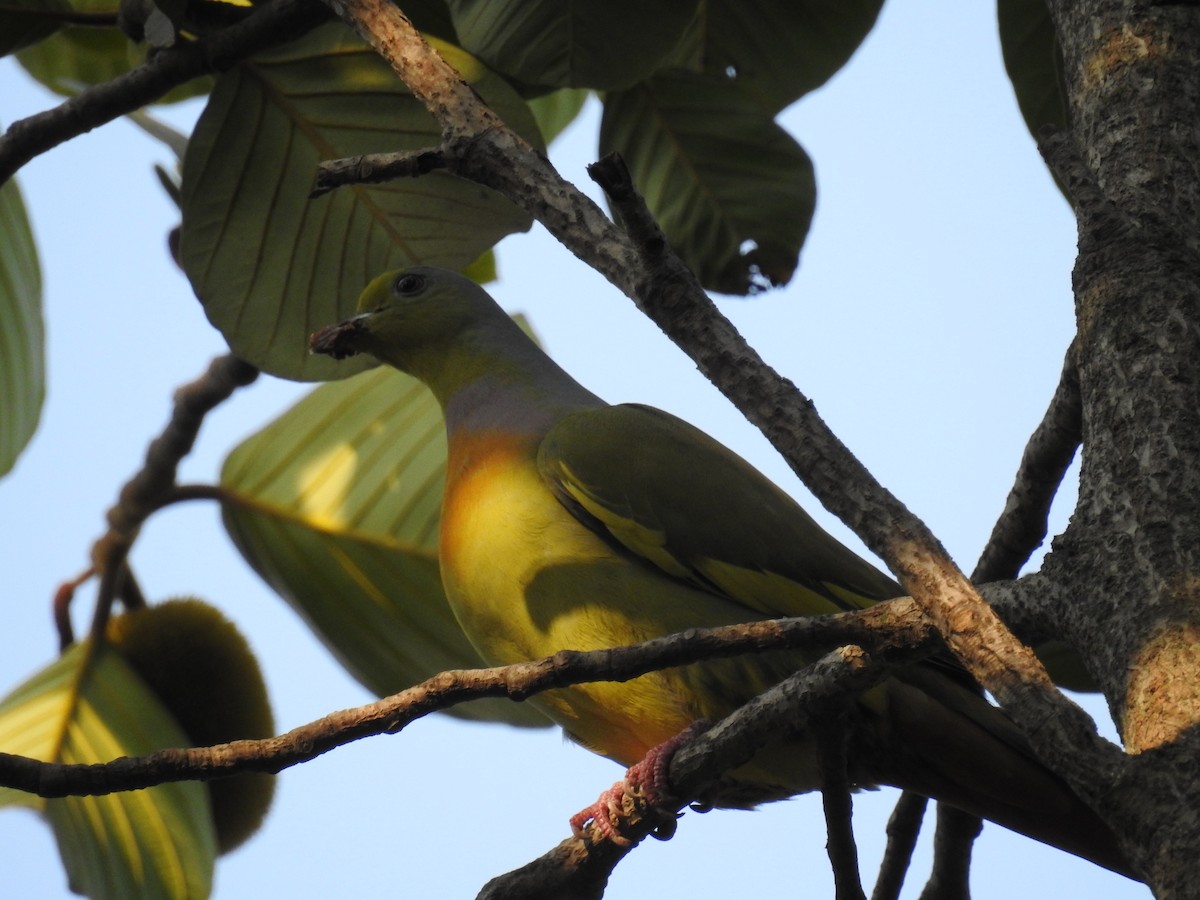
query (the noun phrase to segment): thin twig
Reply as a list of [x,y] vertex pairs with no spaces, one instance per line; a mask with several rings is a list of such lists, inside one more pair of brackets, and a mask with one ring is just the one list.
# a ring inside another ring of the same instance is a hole
[[121,566],[118,580],[115,587],[115,596],[119,599],[126,610],[141,609],[147,607],[147,601],[133,572],[127,560]]
[[92,547],[92,563],[101,578],[96,607],[90,630],[93,639],[100,640],[106,628],[113,600],[123,583],[137,589],[131,573],[122,574],[127,556],[145,520],[172,498],[177,490],[176,474],[179,463],[191,449],[206,415],[236,390],[253,382],[259,373],[256,368],[232,355],[224,355],[213,360],[203,376],[175,391],[172,414],[162,433],[150,443],[141,469],[122,487],[116,503],[106,514],[109,529]]
[[162,497],[157,509],[161,509],[171,505],[199,500],[221,501],[227,498],[227,492],[218,485],[202,483],[177,485]]
[[95,566],[90,566],[85,570],[75,577],[63,583],[56,589],[52,602],[52,613],[59,639],[60,651],[64,650],[75,641],[74,631],[70,616],[70,607],[77,589],[84,583],[96,575]]
[[314,188],[309,195],[310,199],[317,198],[340,187],[352,184],[375,184],[403,178],[419,177],[447,166],[445,155],[439,150],[426,149],[414,152],[375,153],[324,162],[319,166]]
[[103,544],[109,541],[131,543],[146,518],[160,507],[164,499],[170,498],[177,489],[175,478],[179,463],[191,449],[206,415],[215,407],[229,398],[236,389],[250,384],[258,377],[258,369],[234,356],[228,354],[214,359],[199,378],[177,389],[170,419],[162,432],[148,446],[143,466],[121,489],[117,503],[105,514],[110,530],[97,544]]
[[89,630],[91,648],[97,646],[103,642],[113,603],[119,592],[118,589],[127,570],[127,561],[132,542],[114,540],[93,548],[93,562],[100,577],[96,603]]
[[982,821],[977,817],[941,802],[938,806],[937,824],[934,840],[934,864],[931,875],[920,896],[920,900],[969,900],[970,894],[969,885],[970,861],[974,842],[982,830]]
[[[433,115],[444,133],[441,146],[423,151],[442,155],[448,172],[495,189],[534,216],[565,246],[628,294],[629,275],[636,267],[635,250],[595,202],[562,179],[547,158],[507,126],[445,60],[426,41],[391,0],[326,0],[389,64],[413,94]],[[338,162],[327,162],[320,169],[337,168]]]
[[909,791],[903,791],[886,825],[887,843],[871,900],[898,900],[914,851],[928,801],[926,797]]
[[847,735],[844,726],[844,716],[834,716],[816,728],[816,734],[822,796],[827,835],[827,850],[834,875],[836,900],[865,900],[853,828],[853,805],[848,773]]

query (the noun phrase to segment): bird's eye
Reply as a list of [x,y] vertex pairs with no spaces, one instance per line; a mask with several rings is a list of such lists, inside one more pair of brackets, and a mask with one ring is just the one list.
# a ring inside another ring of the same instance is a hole
[[401,274],[397,277],[394,283],[394,290],[397,295],[404,296],[411,296],[420,292],[425,287],[425,280],[424,276],[414,273],[409,272]]

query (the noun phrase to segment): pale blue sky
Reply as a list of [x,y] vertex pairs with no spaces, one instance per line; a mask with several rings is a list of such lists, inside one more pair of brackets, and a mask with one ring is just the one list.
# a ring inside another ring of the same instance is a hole
[[[820,191],[816,218],[793,285],[753,300],[722,300],[721,305],[766,359],[794,380],[871,470],[930,525],[964,568],[970,570],[1002,505],[1022,449],[1053,390],[1073,324],[1070,285],[1075,227],[1018,115],[1004,72],[989,3],[891,1],[858,55],[826,86],[788,111],[781,119],[814,158]],[[172,388],[196,376],[223,346],[166,253],[165,236],[177,217],[150,170],[169,154],[130,124],[118,121],[31,162],[19,175],[43,257],[49,342],[49,397],[39,433],[14,472],[0,483],[0,507],[10,523],[0,557],[6,592],[0,603],[0,694],[47,663],[56,651],[48,604],[56,584],[82,570],[106,509],[167,417]],[[218,867],[216,898],[359,896],[470,897],[490,877],[542,853],[567,834],[566,819],[621,772],[549,731],[534,734],[436,719],[418,723],[399,736],[370,739],[284,773],[265,831]],[[540,231],[507,239],[500,247],[501,280],[493,291],[509,310],[527,312],[550,352],[583,383],[611,401],[643,401],[674,411],[734,447],[797,497],[836,535],[858,545],[808,497],[765,442],[624,298]],[[281,729],[371,699],[332,662],[283,603],[257,580],[222,533],[215,507],[196,504],[170,510],[151,521],[132,559],[151,599],[192,592],[212,600],[239,623],[261,656]],[[648,842],[620,866],[607,893],[614,900],[651,895],[832,897],[819,801],[807,796],[752,813],[687,814],[669,843]],[[976,849],[975,898],[1038,896],[1145,898],[1145,888],[990,825]],[[0,882],[7,897],[70,897],[49,831],[26,812],[0,812]],[[227,451],[305,389],[265,377],[211,416],[181,477],[212,482]],[[0,120],[9,123],[55,102],[7,59],[0,63]],[[894,791],[858,795],[856,822],[864,870],[873,876]],[[552,154],[564,175],[593,193],[583,167],[594,157],[596,109],[592,106]],[[191,122],[200,109],[194,104],[170,111],[173,122]],[[1058,505],[1055,522],[1061,529],[1070,506]],[[919,891],[920,862],[907,895]],[[79,596],[84,623],[90,588]]]

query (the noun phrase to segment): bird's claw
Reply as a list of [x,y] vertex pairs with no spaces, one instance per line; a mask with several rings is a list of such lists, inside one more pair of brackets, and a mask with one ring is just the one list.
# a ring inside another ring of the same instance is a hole
[[614,820],[624,814],[624,800],[627,789],[625,781],[618,781],[610,788],[604,791],[594,803],[575,814],[570,820],[571,829],[575,836],[582,836],[584,827],[590,821],[604,838],[621,847],[630,847],[634,843],[620,834]]
[[650,833],[658,839],[667,840],[674,835],[681,803],[670,793],[668,773],[671,761],[678,749],[710,726],[707,721],[698,721],[671,738],[648,751],[643,759],[627,770],[624,778],[602,793],[595,803],[572,816],[570,820],[572,832],[579,837],[589,820],[604,838],[621,847],[632,846],[633,842],[620,833],[617,823],[630,812],[630,806],[653,810],[666,820]]

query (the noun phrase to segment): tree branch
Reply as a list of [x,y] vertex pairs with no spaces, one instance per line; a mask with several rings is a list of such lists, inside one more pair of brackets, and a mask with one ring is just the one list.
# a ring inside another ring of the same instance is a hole
[[[697,797],[723,773],[749,760],[764,741],[781,734],[816,727],[832,706],[843,702],[847,696],[864,690],[885,674],[886,667],[856,647],[842,647],[774,686],[680,748],[671,759],[668,778],[681,809],[688,798]],[[581,836],[570,838],[537,860],[488,882],[478,896],[479,900],[599,898],[612,870],[631,848],[601,838],[598,829],[588,827]],[[616,822],[621,834],[635,843],[675,816],[671,810],[631,807]]]
[[884,855],[870,900],[898,900],[912,857],[928,801],[927,797],[908,791],[903,791],[886,825],[887,841]]
[[1049,510],[1063,478],[1081,441],[1082,415],[1078,376],[1072,344],[1067,353],[1058,385],[1043,418],[1026,445],[1012,489],[971,577],[974,583],[1016,579],[1020,569],[1046,537]]
[[[937,637],[911,601],[899,599],[866,610],[826,616],[770,620],[710,629],[693,629],[628,647],[592,652],[563,651],[541,660],[502,667],[444,672],[383,700],[332,714],[271,739],[238,741],[207,748],[171,749],[97,765],[71,765],[50,763],[0,753],[0,785],[47,797],[104,794],[184,780],[209,780],[247,771],[276,772],[314,758],[339,746],[373,735],[396,732],[429,713],[475,699],[500,696],[519,701],[543,691],[591,681],[625,681],[653,671],[703,660],[782,648],[825,648],[850,641],[868,646],[880,658],[912,661],[937,649]],[[730,734],[717,727],[694,743],[716,746],[715,758],[722,771],[750,757],[765,735],[779,735],[781,725],[769,717],[766,723],[754,719],[754,711],[772,703],[765,693],[744,708],[743,725]],[[671,783],[681,792],[694,797],[711,761],[692,758],[691,744],[672,759]],[[792,696],[795,687],[775,692]]]
[[[644,296],[655,298],[646,311],[674,340],[681,330],[687,337],[676,341],[697,361],[701,369],[762,430],[818,499],[855,531],[873,551],[886,560],[907,591],[933,621],[953,651],[979,681],[1024,726],[1038,750],[1059,772],[1074,774],[1094,792],[1101,782],[1096,773],[1123,758],[1117,749],[1098,738],[1089,716],[1057,691],[1032,652],[1016,639],[960,572],[928,529],[872,477],[818,416],[810,400],[758,358],[697,287],[693,276],[671,251],[620,160],[607,159],[593,165],[588,171],[605,189],[639,252],[649,284],[640,284]],[[733,345],[737,352],[729,358],[717,348]]]
[[114,597],[123,580],[133,586],[132,577],[124,562],[146,518],[177,495],[176,474],[179,463],[191,450],[206,415],[236,390],[253,382],[259,373],[256,368],[232,355],[224,355],[213,360],[203,375],[175,391],[172,415],[162,433],[149,444],[142,468],[122,487],[116,503],[107,512],[108,531],[94,543],[91,553],[93,568],[102,578],[91,629],[93,640],[98,642],[104,633]]
[[4,183],[22,166],[38,155],[66,141],[155,101],[172,89],[202,75],[224,70],[257,51],[295,39],[329,18],[327,9],[317,0],[271,0],[258,6],[245,20],[194,43],[185,43],[154,53],[142,64],[113,80],[90,88],[54,108],[12,123],[0,139],[0,184]]
[[309,195],[309,199],[314,199],[346,185],[359,184],[375,184],[403,178],[419,177],[436,170],[446,168],[448,163],[443,153],[436,149],[427,149],[414,152],[374,153],[322,162],[319,166],[314,188]]
[[[537,218],[562,244],[624,291],[637,264],[632,244],[595,203],[561,178],[547,159],[508,127],[481,100],[464,79],[433,50],[399,9],[387,0],[326,0],[389,64],[417,99],[423,102],[443,130],[443,145],[419,153],[440,154],[449,172],[495,189]],[[317,184],[328,183],[332,172],[346,166],[338,160],[321,164]]]
[[848,770],[847,736],[844,727],[844,716],[834,716],[818,725],[816,732],[822,798],[827,832],[827,850],[834,875],[836,900],[865,900],[853,828],[853,805]]
[[[1073,343],[1066,354],[1060,379],[1045,414],[1026,445],[1012,489],[970,578],[974,584],[1016,579],[1021,568],[1046,537],[1050,507],[1082,438],[1082,409]],[[972,844],[983,828],[979,819],[945,804],[939,804],[934,850],[934,868],[921,900],[934,900],[969,896],[967,877]],[[1030,619],[1044,620],[1042,612],[1051,606],[1043,595],[1039,604],[1025,603],[1021,605],[1022,624],[1027,625]]]
[[930,878],[920,896],[920,900],[969,900],[970,894],[969,885],[970,861],[974,842],[982,830],[982,821],[977,817],[944,803],[939,803],[937,809],[937,825],[934,838],[934,863]]

